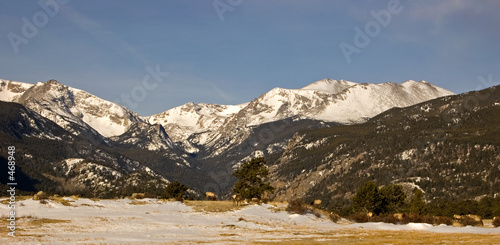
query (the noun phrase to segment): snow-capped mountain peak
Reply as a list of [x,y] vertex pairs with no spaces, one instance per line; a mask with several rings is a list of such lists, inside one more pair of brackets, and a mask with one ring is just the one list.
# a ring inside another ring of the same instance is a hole
[[191,102],[183,105],[149,117],[147,119],[149,123],[154,124],[158,123],[164,126],[172,139],[176,141],[182,140],[195,133],[202,133],[210,129],[214,129],[220,127],[227,118],[237,113],[246,106],[246,104],[234,105],[223,105],[200,103],[199,104]]
[[[145,139],[137,135],[145,133],[148,139],[141,144],[150,149],[163,149],[173,146],[170,138],[185,150],[194,153],[200,149],[217,145],[223,147],[221,142],[237,142],[248,136],[250,128],[267,123],[289,118],[300,119],[308,119],[347,124],[360,123],[384,111],[394,107],[404,107],[454,93],[424,81],[416,81],[410,80],[400,84],[390,82],[377,84],[359,83],[342,80],[323,79],[298,89],[275,88],[248,103],[237,105],[222,105],[191,102],[152,116],[144,118],[120,105],[99,98],[82,90],[69,87],[53,80],[43,83],[29,84],[0,80],[0,99],[20,103],[58,124],[77,136],[83,132],[103,136],[110,139],[127,140],[123,137],[132,137],[134,142],[141,142]],[[163,125],[165,134],[161,133],[163,129],[147,130],[155,124]],[[118,138],[129,130],[131,133]]]
[[71,122],[89,130],[95,130],[105,137],[109,137],[123,134],[133,123],[142,121],[141,117],[137,114],[119,105],[102,99],[84,91],[66,86],[54,80],[50,80],[44,83],[39,82],[32,86],[14,101],[23,104],[33,110],[55,122],[62,126],[71,132],[79,134],[78,130],[71,128]]
[[316,82],[310,84],[300,89],[303,90],[312,90],[324,92],[332,94],[337,94],[350,87],[357,84],[353,82],[342,80],[323,79]]
[[16,101],[26,90],[33,86],[33,84],[14,81],[0,79],[0,99],[1,101],[12,102]]

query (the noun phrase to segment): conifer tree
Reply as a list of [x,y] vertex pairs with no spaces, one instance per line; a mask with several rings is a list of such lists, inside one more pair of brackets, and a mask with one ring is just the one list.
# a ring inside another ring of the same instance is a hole
[[259,198],[264,192],[269,191],[273,191],[274,188],[268,183],[270,182],[265,182],[269,174],[264,158],[260,157],[246,162],[238,169],[233,172],[233,176],[237,177],[238,179],[234,186],[233,191],[240,194],[242,198],[246,198],[248,199],[256,197]]
[[163,193],[163,198],[181,198],[185,196],[188,189],[189,189],[187,185],[181,184],[177,181],[176,181],[168,184],[165,188],[164,195]]
[[415,192],[413,197],[410,202],[410,212],[416,214],[422,215],[427,214],[427,209],[425,201],[423,199],[423,192],[419,189],[418,188]]
[[401,185],[394,185],[392,184],[382,187],[379,191],[381,199],[381,208],[383,213],[388,213],[401,212],[402,208],[404,207],[405,203],[406,196]]
[[381,211],[380,209],[381,205],[381,200],[377,185],[372,181],[367,181],[363,186],[359,187],[353,199],[353,205],[354,211],[361,212],[371,212],[378,215]]

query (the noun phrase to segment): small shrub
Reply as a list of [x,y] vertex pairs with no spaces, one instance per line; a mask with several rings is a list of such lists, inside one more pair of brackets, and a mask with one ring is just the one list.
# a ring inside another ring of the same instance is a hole
[[482,221],[478,221],[473,218],[465,216],[462,216],[462,217],[459,221],[460,224],[464,226],[483,226],[483,222]]
[[429,224],[434,225],[434,217],[429,215],[424,215],[422,218],[422,222],[420,223],[425,223]]
[[394,216],[394,214],[388,214],[385,216],[381,216],[385,219],[382,220],[382,222],[396,224],[402,224],[402,219],[400,219]]
[[48,200],[46,199],[39,199],[39,203],[42,204],[48,204]]
[[322,217],[320,216],[322,215],[318,212],[314,210],[309,210],[305,212],[309,212],[316,216],[318,218]]
[[40,191],[33,196],[33,200],[39,200],[48,199],[49,197],[49,196],[46,192]]
[[178,196],[174,198],[176,202],[177,201],[183,203],[184,199],[180,196]]
[[299,214],[303,214],[308,210],[304,204],[302,200],[298,199],[294,199],[294,200],[289,201],[286,211],[293,213]]
[[365,213],[356,213],[348,216],[348,220],[350,220],[359,223],[363,223],[368,222],[370,221],[370,217]]
[[374,216],[370,218],[369,219],[370,222],[380,222],[396,224],[400,224],[404,223],[404,221],[394,216],[394,214],[385,214],[387,215],[382,215]]
[[337,222],[341,219],[340,215],[339,215],[335,213],[330,213],[329,216],[328,216],[331,221],[336,223]]
[[495,227],[500,227],[500,217],[494,217],[493,222],[492,220],[492,225]]
[[414,213],[407,215],[407,219],[408,223],[423,223],[424,219],[423,216],[416,214],[412,214]]
[[145,197],[145,193],[133,193],[131,196],[132,199],[144,199]]
[[435,216],[434,219],[434,225],[439,225],[443,224],[448,225],[450,226],[453,225],[453,219],[449,217],[441,216]]

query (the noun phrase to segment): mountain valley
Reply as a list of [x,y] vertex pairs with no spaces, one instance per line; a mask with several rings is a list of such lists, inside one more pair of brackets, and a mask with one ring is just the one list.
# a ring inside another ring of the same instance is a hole
[[486,194],[494,195],[499,188],[500,158],[499,121],[500,97],[498,87],[459,95],[426,82],[409,81],[402,83],[362,84],[341,80],[323,79],[299,89],[276,88],[247,103],[236,105],[225,105],[189,103],[152,116],[143,117],[122,106],[99,98],[84,91],[66,86],[54,80],[43,83],[32,84],[0,80],[0,98],[2,111],[0,161],[6,165],[6,146],[16,145],[25,191],[32,192],[40,190],[64,194],[80,193],[98,197],[128,195],[134,192],[146,192],[157,195],[168,181],[178,181],[200,191],[214,191],[223,198],[228,196],[235,181],[232,171],[245,161],[258,156],[264,156],[270,167],[276,200],[287,200],[296,196],[308,200],[329,196],[328,206],[348,199],[364,180],[374,180],[381,185],[393,183],[403,184],[409,189],[418,188],[424,190],[428,199],[447,198],[472,198]]

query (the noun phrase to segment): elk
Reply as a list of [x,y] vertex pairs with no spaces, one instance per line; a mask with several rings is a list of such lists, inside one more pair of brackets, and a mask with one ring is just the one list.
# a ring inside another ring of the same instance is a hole
[[241,204],[241,195],[238,193],[237,193],[233,195],[232,198],[233,202],[233,206],[240,206]]
[[217,195],[216,197],[215,193],[211,192],[206,192],[206,194],[205,192],[206,196],[205,200],[210,200],[214,201],[217,200]]

